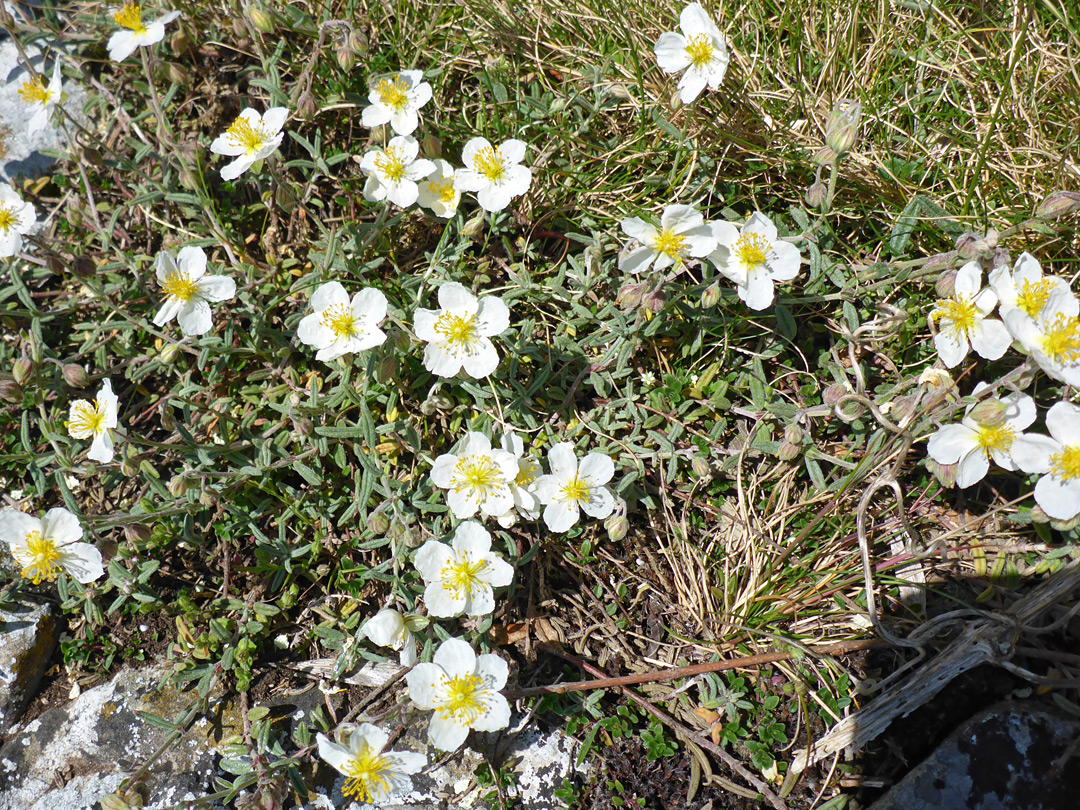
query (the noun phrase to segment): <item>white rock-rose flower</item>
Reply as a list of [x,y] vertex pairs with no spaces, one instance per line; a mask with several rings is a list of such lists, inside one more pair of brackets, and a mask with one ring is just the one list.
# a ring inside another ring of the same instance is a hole
[[770,219],[759,212],[754,212],[741,228],[726,221],[713,222],[712,226],[717,245],[710,258],[720,273],[735,283],[738,296],[750,309],[761,310],[771,305],[774,299],[774,282],[792,280],[799,273],[801,258],[798,247],[779,238],[777,229]]
[[689,258],[703,258],[714,250],[717,244],[712,227],[705,222],[703,216],[691,206],[673,204],[664,208],[659,229],[637,217],[624,218],[621,223],[622,231],[639,242],[639,246],[625,249],[619,256],[619,268],[623,271],[636,274],[644,271],[653,265],[658,272],[674,265],[681,265]]
[[450,545],[431,539],[415,554],[414,565],[426,583],[425,602],[429,614],[436,617],[452,617],[461,615],[482,616],[491,613],[495,606],[493,588],[509,586],[513,576],[513,567],[491,551],[491,534],[475,521],[466,521],[458,526]]
[[378,326],[387,315],[387,300],[382,292],[373,288],[366,288],[358,292],[350,299],[344,287],[338,282],[329,282],[319,287],[312,296],[311,303],[314,312],[304,317],[299,324],[297,334],[300,341],[317,349],[316,359],[328,362],[349,353],[360,352],[382,344],[386,339],[386,335]]
[[103,576],[102,556],[95,546],[80,541],[84,533],[76,516],[64,508],[56,507],[48,511],[42,520],[11,508],[0,511],[0,539],[6,542],[15,560],[21,566],[22,576],[37,584],[43,581],[54,581],[62,569],[83,585]]
[[579,520],[581,509],[594,518],[603,519],[608,517],[614,509],[614,497],[604,484],[608,483],[614,475],[614,464],[610,457],[596,452],[587,454],[579,466],[572,444],[566,441],[553,446],[548,453],[549,474],[540,477],[535,484],[535,493],[544,506],[543,519],[552,532],[566,532]]
[[527,145],[518,139],[508,139],[495,148],[485,138],[477,137],[468,141],[463,149],[462,158],[465,167],[455,173],[455,185],[458,190],[476,193],[479,204],[486,212],[503,211],[513,198],[524,194],[531,185],[532,173],[530,169],[519,164],[525,157]]
[[343,796],[367,804],[381,804],[392,797],[408,793],[412,787],[411,775],[420,771],[428,761],[424,755],[412,752],[384,751],[390,735],[378,727],[367,723],[361,723],[352,730],[345,746],[334,742],[321,733],[317,734],[318,756],[347,778],[341,791]]
[[113,392],[110,379],[105,379],[94,402],[80,399],[71,404],[69,418],[66,424],[69,435],[77,439],[92,438],[92,443],[87,455],[89,459],[105,463],[112,461],[114,454],[112,432],[118,425],[118,400]]
[[223,180],[234,180],[256,163],[266,158],[278,149],[283,138],[282,129],[288,116],[288,110],[283,107],[274,107],[261,114],[251,108],[245,108],[228,128],[212,142],[210,149],[213,153],[236,158],[233,162],[223,166],[220,173]]
[[371,104],[362,111],[362,122],[365,127],[371,128],[388,122],[397,135],[410,135],[417,127],[419,122],[418,111],[432,99],[432,87],[423,80],[423,72],[418,70],[407,70],[381,78],[373,85],[368,97]]
[[510,486],[517,474],[517,460],[507,451],[491,448],[490,440],[481,432],[469,432],[457,453],[444,454],[435,460],[431,473],[432,482],[438,487],[448,490],[447,503],[456,518],[465,519],[472,517],[479,511],[484,517],[499,517],[514,507],[514,501]]
[[935,309],[930,313],[930,320],[937,322],[938,329],[934,342],[940,358],[947,368],[956,367],[967,355],[969,348],[985,359],[994,360],[1001,358],[1013,340],[1002,321],[988,317],[997,304],[997,297],[991,288],[982,288],[982,270],[977,261],[964,264],[957,273],[954,284],[954,296],[937,301]]
[[417,309],[414,315],[414,330],[418,339],[427,342],[424,357],[424,365],[427,370],[442,377],[453,377],[462,369],[472,378],[482,378],[492,373],[498,367],[498,354],[490,338],[503,333],[509,326],[509,309],[499,297],[487,296],[478,299],[461,284],[453,282],[441,286],[438,291],[439,310]]
[[118,62],[123,61],[139,47],[155,44],[164,38],[165,25],[173,21],[180,15],[180,11],[172,11],[151,22],[143,21],[141,4],[127,1],[113,16],[114,22],[122,28],[110,37],[107,47],[111,59]]
[[685,105],[694,101],[706,86],[714,90],[719,88],[729,63],[729,57],[725,41],[713,20],[698,3],[692,3],[684,8],[680,15],[680,28],[682,33],[668,32],[661,35],[656,44],[654,50],[660,68],[667,73],[685,72],[678,84],[681,100]]
[[167,251],[162,251],[155,260],[155,273],[166,299],[153,320],[155,326],[163,326],[174,318],[178,321],[182,333],[186,335],[201,335],[212,328],[212,317],[210,304],[231,300],[235,295],[236,287],[234,279],[224,275],[206,276],[207,256],[201,247],[187,246],[179,250],[175,258]]

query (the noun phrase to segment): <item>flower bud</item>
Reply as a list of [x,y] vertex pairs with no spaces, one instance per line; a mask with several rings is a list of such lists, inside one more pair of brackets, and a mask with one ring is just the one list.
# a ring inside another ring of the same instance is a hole
[[305,437],[310,436],[313,432],[314,426],[312,420],[304,417],[292,417],[291,420],[293,429],[296,434],[301,437]]
[[259,31],[266,34],[272,34],[275,30],[275,26],[273,16],[264,8],[260,4],[252,3],[247,6],[246,10],[247,16],[253,27]]
[[13,403],[21,403],[23,399],[23,394],[22,387],[13,380],[0,380],[0,399]]
[[336,59],[341,69],[345,72],[350,72],[355,66],[356,59],[353,50],[349,47],[348,40],[346,39],[339,43],[335,50]]
[[78,256],[73,259],[71,266],[72,272],[77,276],[88,279],[96,276],[96,264],[90,258],[83,256]]
[[1036,210],[1035,217],[1044,220],[1051,220],[1080,211],[1080,193],[1063,191],[1055,191],[1045,198]]
[[88,373],[80,366],[76,364],[64,364],[61,370],[64,381],[69,386],[75,388],[85,388],[89,383]]
[[948,271],[939,276],[935,283],[935,292],[941,298],[951,298],[955,292],[955,280],[957,275],[957,271]]
[[796,444],[799,444],[803,442],[805,437],[803,430],[798,425],[790,424],[785,427],[784,432],[784,437],[785,441]]
[[1047,523],[1051,520],[1042,508],[1041,506],[1035,505],[1030,509],[1029,516],[1034,523]]
[[481,209],[465,223],[461,230],[461,235],[473,240],[480,240],[485,230],[487,221],[485,212]]
[[701,304],[702,308],[711,308],[717,305],[720,299],[720,288],[718,283],[713,283],[702,293]]
[[822,394],[822,399],[825,405],[835,406],[843,397],[849,393],[848,388],[844,385],[840,383],[833,383],[825,388]]
[[348,36],[347,41],[349,47],[356,56],[362,58],[367,58],[369,51],[369,45],[367,37],[361,32],[354,29]]
[[426,134],[421,140],[421,148],[423,153],[427,158],[432,159],[442,158],[442,143],[440,139],[430,134]]
[[821,166],[828,165],[834,162],[838,156],[834,150],[827,146],[819,148],[812,158],[812,162],[816,165]]
[[620,308],[626,310],[635,309],[640,305],[647,286],[645,283],[633,283],[624,285],[618,292],[615,303]]
[[168,491],[175,497],[181,497],[186,493],[189,487],[189,481],[185,473],[178,473],[171,478],[167,484]]
[[183,29],[179,29],[172,35],[170,43],[172,53],[178,56],[182,56],[190,50],[192,46],[191,41]]
[[785,441],[780,444],[777,455],[782,461],[790,461],[798,457],[801,453],[801,449],[799,445],[789,441]]
[[710,475],[711,469],[707,460],[699,456],[694,455],[691,460],[691,467],[693,472],[700,478],[704,478]]
[[681,97],[681,91],[677,91],[671,96],[670,106],[673,111],[677,111],[683,107],[683,103]]
[[138,475],[139,471],[137,466],[128,460],[123,460],[120,465],[120,470],[122,475],[127,478],[134,478]]
[[839,155],[843,155],[851,151],[857,140],[859,120],[861,115],[861,104],[858,100],[841,99],[835,106],[830,114],[826,129],[826,145]]
[[617,512],[607,518],[604,522],[604,526],[611,541],[618,542],[625,538],[628,532],[629,524],[627,518]]
[[390,518],[382,511],[377,509],[368,515],[367,522],[367,527],[371,533],[377,537],[381,537],[385,535],[389,529],[391,523]]
[[392,354],[385,354],[379,359],[375,365],[375,374],[377,380],[384,383],[393,379],[398,366],[398,361]]
[[991,258],[991,268],[994,269],[1001,267],[1007,267],[1012,266],[1011,256],[1008,250],[1003,247],[996,247],[993,251]]
[[1002,424],[1008,411],[1008,405],[995,397],[979,401],[966,415],[981,426],[992,427]]
[[807,188],[804,197],[807,205],[813,208],[819,208],[824,204],[827,192],[826,188],[820,181],[816,180],[813,184]]
[[217,495],[210,489],[205,487],[200,490],[199,497],[199,501],[201,506],[208,508],[214,507],[218,503]]
[[318,111],[318,106],[310,92],[304,92],[299,98],[296,105],[299,116],[306,119],[310,119],[316,115]]
[[86,146],[82,146],[81,151],[82,157],[85,162],[96,167],[100,167],[104,165],[104,161],[99,150],[93,147]]
[[955,248],[960,257],[969,260],[977,259],[990,252],[991,248],[986,239],[973,232],[969,231],[962,234],[956,239]]
[[1077,528],[1080,523],[1080,513],[1068,519],[1064,520],[1050,519],[1050,526],[1055,530],[1061,532],[1069,532]]
[[124,526],[123,532],[126,540],[131,543],[137,546],[146,544],[150,540],[152,535],[150,527],[142,523],[132,523]]
[[656,288],[645,293],[642,298],[642,303],[645,308],[655,313],[660,312],[664,307],[668,298],[663,288]]
[[14,364],[12,370],[12,376],[15,382],[23,386],[29,378],[33,370],[33,365],[30,359],[25,356],[21,356]]
[[946,465],[938,463],[928,456],[925,460],[926,467],[937,479],[943,486],[951,488],[955,486],[958,472],[958,464],[954,464]]
[[166,66],[165,73],[168,80],[172,83],[182,87],[187,87],[190,83],[190,75],[184,68],[177,64],[171,62]]
[[62,275],[65,266],[63,261],[57,254],[51,254],[46,257],[46,266],[51,273],[55,275]]
[[160,353],[159,357],[161,362],[166,365],[171,365],[176,359],[180,350],[177,344],[170,343],[164,346]]
[[411,347],[411,340],[408,334],[404,330],[394,327],[388,331],[388,336],[387,343],[397,351],[403,353],[408,351]]

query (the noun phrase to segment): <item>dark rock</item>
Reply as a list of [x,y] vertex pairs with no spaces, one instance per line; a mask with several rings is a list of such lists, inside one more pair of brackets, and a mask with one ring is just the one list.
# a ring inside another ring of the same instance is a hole
[[1080,804],[1080,720],[1059,713],[1040,704],[1009,701],[998,705],[970,719],[947,739],[926,759],[872,806],[869,810],[1075,810]]
[[17,720],[34,693],[47,667],[58,638],[58,626],[50,604],[33,604],[19,610],[0,611],[0,734],[5,734]]

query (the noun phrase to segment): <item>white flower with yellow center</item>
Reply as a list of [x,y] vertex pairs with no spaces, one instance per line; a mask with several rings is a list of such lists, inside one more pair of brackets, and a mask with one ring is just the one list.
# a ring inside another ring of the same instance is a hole
[[212,325],[210,304],[230,300],[235,296],[236,286],[233,279],[225,275],[206,276],[207,256],[201,247],[187,246],[179,250],[175,258],[167,251],[162,251],[155,260],[155,273],[166,299],[153,320],[155,326],[162,326],[176,317],[183,335],[200,335],[208,331]]
[[75,515],[63,508],[58,507],[49,510],[42,520],[13,509],[0,510],[0,538],[7,543],[12,555],[21,568],[23,577],[29,579],[35,584],[56,579],[61,569],[83,585],[103,576],[102,558],[98,549],[88,543],[78,542],[83,537],[83,531]]
[[410,136],[396,136],[389,141],[384,149],[374,149],[365,153],[360,163],[360,167],[367,177],[363,192],[365,199],[376,202],[387,200],[405,209],[417,201],[419,194],[418,182],[435,171],[435,163],[426,159],[417,159],[419,143]]
[[450,638],[444,642],[434,654],[432,663],[420,663],[406,675],[410,698],[421,709],[434,710],[428,732],[430,742],[440,750],[453,751],[462,745],[471,729],[488,732],[506,728],[510,719],[510,708],[505,698],[497,691],[504,687],[508,676],[508,666],[499,656],[490,654],[476,655],[469,643],[457,638]]
[[479,204],[486,212],[503,211],[513,198],[525,194],[531,185],[532,173],[530,169],[519,164],[525,157],[527,145],[518,139],[508,139],[495,148],[485,138],[477,137],[467,142],[461,154],[465,168],[458,170],[455,176],[456,187],[461,191],[476,193]]
[[[510,487],[517,513],[529,520],[536,520],[540,515],[540,505],[535,493],[535,485],[542,471],[541,466],[535,458],[525,455],[523,441],[514,431],[508,430],[501,435],[501,448],[513,455],[517,462],[517,474]],[[509,511],[497,518],[500,525],[507,528],[516,522],[516,515],[514,511]]]
[[413,562],[426,584],[424,599],[428,613],[432,616],[443,618],[456,617],[463,613],[470,616],[482,616],[491,613],[495,606],[493,588],[509,586],[513,576],[513,568],[491,550],[491,535],[478,522],[466,521],[458,526],[450,546],[435,540],[430,540],[416,552]]
[[366,288],[355,294],[351,301],[344,287],[338,282],[330,282],[319,287],[312,296],[311,303],[314,312],[300,320],[297,335],[301,342],[318,348],[316,359],[329,362],[345,354],[363,351],[382,344],[386,339],[386,335],[378,326],[387,315],[387,300],[382,292],[373,288]]
[[111,432],[118,424],[118,400],[113,392],[110,379],[105,379],[94,402],[80,399],[72,403],[66,425],[69,435],[77,439],[92,438],[92,443],[87,455],[89,459],[105,463],[111,462],[115,454]]
[[704,220],[701,214],[692,207],[684,205],[669,205],[664,209],[659,229],[637,217],[630,217],[622,220],[621,227],[624,233],[641,243],[639,247],[625,249],[619,256],[619,268],[623,271],[636,274],[644,271],[653,265],[658,272],[674,265],[681,265],[689,258],[702,258],[714,250],[717,243],[711,227]]
[[738,296],[750,309],[761,310],[771,305],[774,299],[774,281],[789,281],[798,274],[802,258],[796,246],[779,238],[777,229],[770,219],[759,212],[754,212],[741,228],[726,221],[712,222],[712,229],[718,245],[709,257],[720,273],[735,283]]
[[459,451],[440,456],[435,460],[431,472],[432,482],[439,488],[448,490],[447,503],[456,518],[465,519],[472,517],[478,512],[485,517],[499,517],[514,507],[510,484],[517,474],[517,460],[505,451],[491,448],[490,440],[482,433],[469,431]]
[[1038,259],[1025,251],[1017,260],[1011,272],[1007,265],[996,268],[989,275],[989,283],[999,299],[999,313],[1004,319],[1004,314],[1012,310],[1019,310],[1034,321],[1041,318],[1044,310],[1052,299],[1060,299],[1056,311],[1069,317],[1080,315],[1080,302],[1073,296],[1067,281],[1060,278],[1044,276]]
[[222,168],[220,173],[223,180],[234,180],[256,163],[266,158],[278,149],[283,138],[282,129],[288,116],[287,108],[274,106],[261,115],[252,108],[245,108],[228,128],[211,143],[211,152],[236,159]]
[[113,16],[114,22],[122,28],[110,37],[107,47],[111,59],[118,62],[123,61],[140,46],[151,45],[164,39],[165,26],[180,15],[180,11],[171,11],[156,20],[148,23],[143,20],[141,3],[126,2]]
[[19,97],[30,106],[31,116],[27,124],[27,132],[32,134],[48,126],[50,115],[54,106],[61,101],[63,95],[62,90],[61,65],[58,59],[54,65],[53,71],[49,84],[46,86],[41,76],[35,76],[25,81],[18,90]]
[[683,33],[668,32],[661,35],[653,49],[659,65],[664,72],[675,73],[686,69],[678,84],[681,101],[685,104],[693,102],[707,85],[714,90],[718,89],[727,69],[729,57],[725,40],[712,19],[699,4],[694,3],[685,7],[680,16],[680,28]]
[[1036,484],[1034,492],[1035,500],[1047,515],[1056,520],[1068,520],[1080,513],[1080,407],[1068,402],[1059,402],[1050,408],[1045,419],[1051,437],[1029,434],[1024,442],[1017,442],[1012,455],[1024,472],[1045,473]]
[[409,70],[386,76],[374,83],[368,97],[371,104],[362,111],[362,122],[365,127],[371,128],[388,122],[395,133],[399,135],[409,135],[416,130],[419,122],[418,110],[428,103],[432,97],[432,87],[423,80],[423,72],[418,70]]
[[419,205],[430,210],[438,217],[448,219],[454,216],[457,210],[461,196],[461,191],[457,187],[455,179],[455,171],[449,162],[442,159],[433,160],[435,170],[418,184],[419,192],[418,201]]
[[1073,314],[1075,300],[1072,295],[1055,292],[1043,306],[1040,317],[1034,320],[1020,309],[1009,310],[1002,315],[1008,331],[1011,335],[1048,376],[1076,387],[1080,385],[1080,318]]
[[383,751],[389,738],[387,733],[372,724],[362,723],[352,729],[346,745],[333,742],[322,733],[317,734],[318,756],[347,778],[341,790],[343,796],[365,804],[380,804],[392,797],[409,792],[412,787],[411,775],[420,771],[428,761],[424,755],[412,752]]
[[11,186],[7,184],[0,184],[0,258],[13,257],[22,247],[22,236],[27,233],[36,221],[36,213],[32,205],[23,201]]
[[610,457],[594,452],[586,455],[579,466],[572,444],[566,441],[553,446],[548,453],[549,474],[540,477],[535,483],[535,492],[540,502],[545,505],[543,516],[546,525],[552,532],[566,532],[579,521],[581,509],[596,519],[605,519],[612,513],[615,504],[613,494],[603,485],[610,481],[614,474],[614,464]]
[[484,378],[498,367],[498,354],[490,338],[500,334],[509,327],[509,310],[501,299],[489,296],[478,299],[461,284],[452,282],[443,285],[438,289],[439,310],[417,309],[414,315],[414,330],[417,338],[425,342],[424,366],[428,371],[443,377],[455,377],[462,369],[472,378]]
[[[984,399],[968,406],[960,423],[941,426],[929,439],[926,453],[941,465],[957,465],[956,486],[966,488],[982,480],[988,471],[990,459],[1008,471],[1019,469],[1011,454],[1015,442],[1025,438],[1022,433],[1036,419],[1036,407],[1032,397],[1014,392],[994,400]],[[988,386],[980,382],[973,391],[977,395]],[[989,416],[980,421],[981,413]]]
[[929,314],[929,321],[937,321],[938,330],[934,338],[935,347],[941,360],[947,368],[953,368],[965,359],[970,348],[985,359],[996,360],[1003,356],[1013,339],[1001,321],[987,317],[997,305],[997,295],[990,288],[982,288],[982,270],[978,262],[972,261],[962,266],[955,277],[953,297],[937,300],[935,309]]
[[377,645],[400,651],[400,661],[402,666],[409,667],[417,661],[417,643],[409,623],[418,618],[414,616],[406,617],[396,610],[389,608],[381,610],[362,625],[359,632]]

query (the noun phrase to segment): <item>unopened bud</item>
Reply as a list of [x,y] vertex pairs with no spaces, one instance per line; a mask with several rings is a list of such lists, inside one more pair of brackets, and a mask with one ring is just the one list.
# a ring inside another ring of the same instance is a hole
[[825,404],[831,406],[835,406],[843,397],[849,393],[848,388],[840,383],[833,383],[825,388],[822,394],[822,399]]
[[711,308],[717,305],[720,299],[720,288],[718,283],[713,283],[702,293],[701,304],[702,308]]
[[615,513],[607,518],[604,523],[606,531],[610,540],[614,542],[618,542],[625,538],[628,532],[629,524],[625,516]]
[[65,265],[61,258],[55,254],[50,254],[46,259],[46,267],[53,275],[62,275]]
[[180,351],[179,345],[171,343],[164,346],[160,353],[159,358],[162,363],[166,365],[171,365],[176,359]]
[[1050,519],[1050,526],[1055,530],[1061,532],[1069,532],[1075,529],[1080,523],[1080,512],[1067,520]]
[[701,478],[705,478],[710,474],[711,470],[710,466],[707,460],[699,456],[693,456],[691,460],[691,467],[694,474]]
[[371,533],[377,537],[381,537],[385,535],[389,529],[391,521],[389,517],[382,511],[377,509],[368,515],[367,522],[367,527]]
[[344,72],[350,72],[355,66],[356,59],[354,53],[348,44],[348,39],[344,40],[336,47],[335,52],[336,59],[339,65]]
[[170,52],[178,56],[182,56],[192,48],[192,42],[183,29],[179,29],[173,35],[170,42]]
[[1050,194],[1038,207],[1035,213],[1036,218],[1044,220],[1051,220],[1080,211],[1080,193],[1063,191],[1057,191]]
[[785,441],[780,444],[777,455],[782,461],[790,461],[798,457],[801,452],[801,447],[797,444],[789,441]]
[[375,364],[375,374],[377,380],[384,383],[393,379],[398,366],[398,361],[392,354],[386,354]]
[[71,266],[72,272],[77,276],[88,279],[94,277],[96,273],[96,264],[90,258],[83,256],[78,256],[73,259]]
[[819,208],[824,204],[827,192],[826,187],[819,181],[815,180],[813,184],[807,188],[804,197],[807,205],[813,208]]
[[943,486],[951,488],[955,486],[958,472],[958,464],[952,464],[946,465],[938,463],[934,459],[927,457],[925,463],[927,468]]
[[306,119],[314,117],[318,112],[318,106],[310,92],[304,92],[299,98],[297,102],[297,111],[299,116]]
[[620,308],[625,310],[636,309],[641,303],[648,284],[643,283],[631,283],[623,286],[618,292],[615,303]]
[[941,298],[949,298],[953,296],[955,292],[955,280],[957,275],[957,271],[948,271],[939,276],[935,283],[935,292]]
[[830,114],[826,129],[826,145],[839,155],[843,155],[851,151],[857,140],[858,134],[858,127],[861,114],[861,104],[858,100],[842,99],[835,106]]
[[189,481],[185,473],[180,473],[173,476],[167,484],[168,491],[175,497],[181,497],[186,493],[189,487]]
[[414,532],[406,521],[398,517],[396,517],[391,520],[386,536],[395,542],[399,543],[403,543],[406,547],[411,548],[418,546],[422,539],[418,533]]
[[163,429],[171,433],[176,428],[176,420],[171,407],[166,404],[160,408],[160,421]]
[[349,35],[347,40],[349,47],[356,56],[362,58],[366,58],[369,52],[369,45],[367,37],[361,31],[353,30]]
[[263,33],[270,34],[274,33],[275,27],[273,16],[264,8],[258,4],[253,3],[248,5],[246,10],[248,18],[252,25],[259,31]]
[[0,380],[0,399],[13,403],[21,403],[23,399],[23,394],[22,387],[13,380]]
[[150,541],[152,535],[150,527],[142,523],[132,523],[124,526],[123,532],[126,539],[134,545],[142,545]]
[[785,441],[796,444],[802,443],[804,439],[804,432],[798,425],[792,424],[786,426],[784,432]]
[[465,223],[461,230],[461,234],[467,238],[474,240],[480,240],[485,230],[487,221],[485,212],[481,209]]
[[995,269],[1001,267],[1007,267],[1012,265],[1011,255],[1007,249],[999,246],[994,249],[991,259],[991,269]]
[[991,247],[985,238],[973,232],[968,231],[962,234],[956,239],[955,248],[960,257],[969,260],[977,259],[990,252]]
[[421,147],[424,155],[430,159],[437,159],[442,157],[442,143],[440,139],[430,134],[426,134],[421,141]]
[[660,312],[665,306],[667,299],[667,295],[662,288],[656,288],[645,293],[642,298],[642,303],[645,308],[655,313]]
[[167,79],[172,83],[185,88],[190,82],[190,75],[184,68],[177,64],[170,62],[167,66],[165,72]]
[[89,382],[88,374],[82,367],[76,364],[64,364],[61,370],[64,381],[69,386],[75,388],[85,388]]
[[33,370],[33,365],[31,360],[27,357],[23,356],[16,360],[12,369],[12,376],[15,382],[22,386],[29,378]]
[[407,352],[411,347],[411,340],[408,334],[403,330],[395,327],[388,331],[388,338],[387,343],[399,352]]
[[1033,506],[1028,514],[1031,519],[1034,523],[1048,523],[1051,519],[1039,505]]
[[293,429],[296,434],[301,437],[305,437],[310,436],[313,432],[314,426],[312,420],[304,417],[293,417],[291,420]]
[[199,497],[199,502],[203,507],[210,508],[216,506],[218,499],[216,493],[208,488],[204,487],[200,490]]
[[981,401],[974,405],[967,415],[980,426],[987,427],[993,427],[1004,423],[1008,410],[1008,405],[997,398],[989,398]]
[[812,162],[816,165],[821,166],[827,165],[832,163],[836,160],[838,156],[836,152],[827,145],[818,149],[812,158]]
[[104,162],[100,151],[93,147],[83,146],[81,149],[83,160],[90,165],[97,167],[103,166]]
[[677,91],[671,96],[670,106],[673,111],[676,111],[680,109],[684,106],[681,97],[681,91]]

